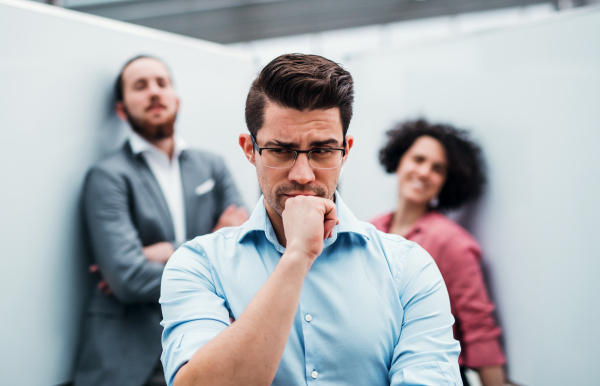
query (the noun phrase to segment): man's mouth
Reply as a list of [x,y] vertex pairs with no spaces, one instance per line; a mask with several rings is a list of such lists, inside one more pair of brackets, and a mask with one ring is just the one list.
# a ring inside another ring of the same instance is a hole
[[276,189],[275,194],[277,197],[281,198],[285,197],[290,198],[298,196],[306,196],[325,197],[327,193],[326,190],[318,186],[305,185],[296,183],[292,183],[280,186]]
[[162,110],[167,108],[164,105],[160,104],[152,104],[145,110],[147,111]]
[[313,193],[309,192],[292,192],[290,193],[284,193],[283,195],[287,196],[288,197],[305,196],[317,196]]

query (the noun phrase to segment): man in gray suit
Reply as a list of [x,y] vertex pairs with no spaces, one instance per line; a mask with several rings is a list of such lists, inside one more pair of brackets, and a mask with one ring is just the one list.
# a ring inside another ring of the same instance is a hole
[[128,121],[132,129],[129,139],[120,150],[109,156],[91,169],[86,177],[83,194],[85,218],[94,260],[91,270],[99,274],[99,283],[88,308],[75,377],[75,385],[140,386],[165,384],[159,360],[161,349],[161,310],[158,302],[163,268],[175,249],[185,241],[225,226],[239,226],[249,217],[222,158],[212,154],[188,149],[183,141],[174,134],[174,125],[179,105],[168,68],[157,58],[142,56],[130,60],[123,68],[116,84],[116,111],[120,118]]

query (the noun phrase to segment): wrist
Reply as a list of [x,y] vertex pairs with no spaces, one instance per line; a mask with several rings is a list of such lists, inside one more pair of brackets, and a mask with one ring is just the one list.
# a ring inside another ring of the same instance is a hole
[[307,259],[313,262],[319,256],[322,251],[322,246],[319,248],[310,245],[310,242],[305,241],[303,242],[291,242],[286,245],[286,251],[298,258],[303,259]]
[[299,273],[305,276],[310,269],[315,258],[308,253],[300,249],[289,247],[283,255],[280,261],[286,268]]

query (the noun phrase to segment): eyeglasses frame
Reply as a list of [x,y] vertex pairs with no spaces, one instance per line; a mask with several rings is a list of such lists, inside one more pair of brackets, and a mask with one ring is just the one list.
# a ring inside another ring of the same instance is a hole
[[[294,158],[294,162],[289,167],[279,168],[266,165],[265,166],[270,168],[277,169],[288,169],[292,168],[296,161],[299,153],[306,153],[310,165],[315,169],[321,169],[323,170],[334,169],[340,166],[342,162],[340,160],[340,164],[334,167],[330,168],[320,168],[314,167],[310,161],[310,153],[318,149],[304,150],[288,149],[284,148],[262,147],[264,148],[259,147],[253,134],[250,134],[251,139],[253,144],[253,148],[262,156],[262,150],[281,150],[283,149],[293,151],[295,152]],[[342,161],[346,154],[346,139],[344,135],[343,145],[344,147],[343,149],[337,148],[327,148],[330,150],[335,150],[342,151]]]

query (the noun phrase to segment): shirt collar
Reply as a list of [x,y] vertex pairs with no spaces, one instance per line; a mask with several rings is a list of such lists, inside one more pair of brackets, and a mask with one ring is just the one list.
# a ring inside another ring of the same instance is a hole
[[[285,248],[278,243],[275,233],[265,208],[264,201],[264,196],[261,196],[250,218],[241,226],[241,230],[238,242],[242,242],[245,237],[250,233],[254,231],[263,231],[266,237],[275,247],[281,253],[285,253]],[[332,237],[324,241],[324,249],[333,244],[337,239],[337,235],[341,233],[355,233],[360,235],[368,240],[369,238],[365,230],[364,224],[359,221],[345,204],[342,200],[337,190],[335,193],[335,199],[338,217],[340,221],[334,228]]]
[[[137,133],[130,129],[129,134],[129,140],[133,153],[136,155],[147,151],[157,153],[155,152],[160,152],[160,154],[164,154],[163,152],[144,138]],[[187,148],[187,143],[183,139],[176,135],[174,137],[174,158],[178,158],[182,151]]]

